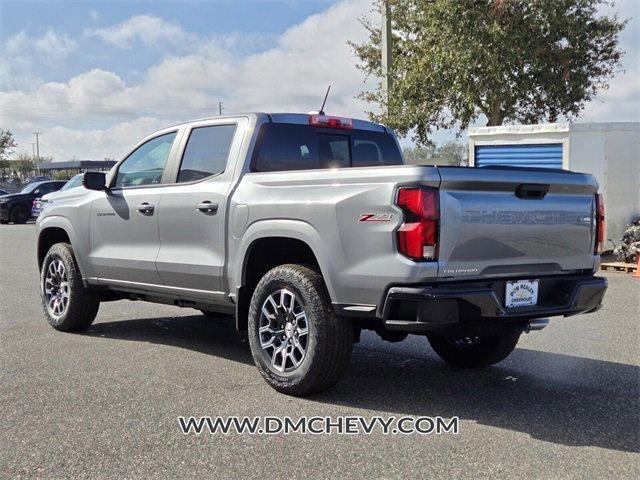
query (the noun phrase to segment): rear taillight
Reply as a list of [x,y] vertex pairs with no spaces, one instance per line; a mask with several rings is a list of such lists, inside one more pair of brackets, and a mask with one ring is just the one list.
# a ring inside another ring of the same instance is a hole
[[397,205],[404,211],[404,222],[397,231],[399,252],[415,260],[421,261],[437,259],[437,249],[439,214],[439,203],[438,190],[426,187],[412,187],[410,188],[400,188],[398,192]]
[[596,194],[595,198],[596,220],[596,237],[594,253],[599,254],[603,252],[605,247],[605,214],[604,203],[602,194]]
[[344,129],[350,130],[353,129],[353,120],[349,118],[331,116],[321,115],[309,115],[309,125],[317,127]]

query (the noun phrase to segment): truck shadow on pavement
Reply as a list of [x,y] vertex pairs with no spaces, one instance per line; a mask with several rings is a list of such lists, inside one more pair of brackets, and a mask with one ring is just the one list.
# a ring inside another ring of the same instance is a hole
[[[481,424],[525,433],[537,439],[569,446],[592,446],[630,452],[640,451],[640,368],[632,365],[539,351],[517,348],[508,359],[491,368],[476,370],[454,368],[440,361],[423,337],[412,337],[400,344],[389,345],[369,337],[355,348],[347,378],[333,390],[322,394],[315,400],[360,408],[419,416],[454,416]],[[416,357],[412,348],[408,358],[394,352],[406,344],[414,344],[422,351]]]
[[94,323],[86,332],[79,333],[79,335],[145,342],[183,348],[250,365],[254,365],[246,336],[238,334],[235,328],[235,320],[231,318],[209,319],[200,314],[194,316],[153,318]]
[[[569,446],[591,446],[637,453],[640,449],[640,368],[632,365],[519,348],[504,362],[491,368],[480,370],[468,370],[453,368],[440,361],[430,349],[425,338],[412,336],[400,344],[387,344],[368,332],[364,332],[361,343],[355,345],[351,363],[343,379],[332,390],[307,398],[311,401],[369,410],[394,415],[457,417],[484,425],[525,433],[536,439]],[[246,337],[236,333],[233,319],[213,320],[197,316],[157,318],[96,323],[83,335],[155,343],[184,348],[246,364],[253,364]]]

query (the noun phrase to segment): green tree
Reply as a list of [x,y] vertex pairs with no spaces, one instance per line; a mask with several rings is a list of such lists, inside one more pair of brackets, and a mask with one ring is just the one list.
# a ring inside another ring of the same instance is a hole
[[468,165],[468,145],[457,142],[451,141],[446,143],[438,149],[437,156],[442,165],[450,165],[463,166]]
[[20,153],[12,162],[12,167],[16,170],[23,176],[25,176],[32,172],[36,170],[37,166],[36,159],[32,155],[25,153]]
[[62,171],[57,171],[52,174],[52,178],[55,180],[68,180],[79,172],[72,170],[60,170]]
[[4,178],[6,169],[10,167],[8,157],[13,151],[17,144],[14,139],[12,133],[8,130],[0,129],[0,169],[2,169],[2,175]]
[[[545,121],[555,122],[559,116],[575,118],[614,74],[623,52],[619,48],[618,35],[628,21],[612,16],[598,15],[598,7],[611,2],[603,0],[388,0],[393,28],[392,66],[390,70],[393,85],[387,99],[379,83],[377,90],[360,93],[362,99],[380,105],[384,113],[369,116],[393,127],[402,135],[412,133],[418,142],[427,143],[433,130],[443,128],[463,130],[483,114],[489,126],[510,122],[535,123]],[[370,34],[368,41],[352,45],[360,61],[358,67],[369,76],[382,77],[380,28],[369,19],[362,19]]]
[[14,139],[12,133],[8,130],[0,129],[0,160],[7,160],[8,154],[9,156],[17,145]]
[[439,147],[432,144],[426,145],[417,145],[404,149],[404,154],[405,160],[408,164],[419,165],[441,165],[460,166],[468,164],[468,147],[464,144],[454,141],[450,141]]
[[432,165],[434,164],[433,160],[436,152],[436,148],[435,144],[423,145],[418,144],[410,147],[403,148],[403,155],[406,163],[413,165]]

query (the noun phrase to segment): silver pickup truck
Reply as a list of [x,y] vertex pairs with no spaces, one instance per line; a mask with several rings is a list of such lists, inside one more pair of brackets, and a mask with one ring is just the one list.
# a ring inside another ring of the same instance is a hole
[[321,115],[254,113],[195,121],[166,128],[144,139],[107,174],[90,172],[84,176],[84,194],[62,192],[37,220],[37,250],[44,314],[53,327],[62,331],[82,330],[91,326],[101,302],[124,299],[143,300],[198,309],[210,317],[235,315],[238,330],[247,332],[253,358],[265,380],[280,392],[302,396],[331,386],[344,370],[362,329],[373,329],[386,341],[401,341],[410,333],[426,336],[434,351],[447,362],[462,367],[487,366],[508,357],[522,333],[543,328],[549,317],[592,312],[599,308],[608,283],[596,275],[604,229],[604,209],[592,175],[545,169],[405,166],[395,135],[383,126],[365,121]]

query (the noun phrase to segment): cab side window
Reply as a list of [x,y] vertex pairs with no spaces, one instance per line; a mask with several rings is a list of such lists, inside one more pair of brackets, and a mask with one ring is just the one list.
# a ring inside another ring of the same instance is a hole
[[115,183],[114,188],[149,185],[161,183],[163,174],[172,146],[178,132],[172,132],[154,138],[146,142],[129,155],[119,166]]
[[191,132],[184,152],[177,179],[177,183],[197,181],[224,172],[236,127],[235,125],[218,125],[194,128]]
[[39,195],[44,195],[52,192],[56,190],[55,186],[57,185],[53,183],[46,183],[41,185],[34,190],[34,194]]

